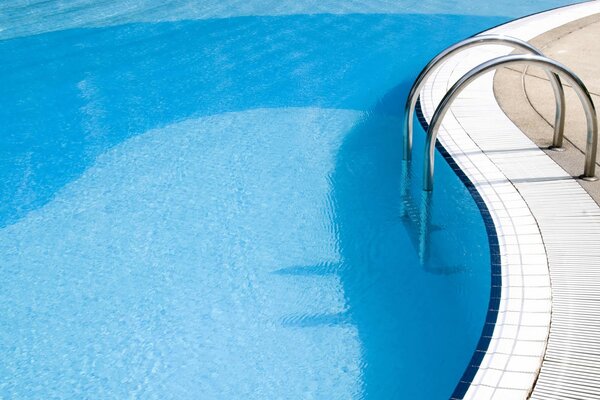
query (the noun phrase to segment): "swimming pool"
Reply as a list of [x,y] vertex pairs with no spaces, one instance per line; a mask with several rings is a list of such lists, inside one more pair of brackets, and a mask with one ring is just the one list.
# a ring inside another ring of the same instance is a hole
[[[277,3],[203,2],[202,8],[186,2],[89,2],[81,0],[53,4],[13,1],[0,5],[0,141],[0,250],[3,262],[0,272],[0,397],[13,398],[340,398],[448,398],[462,374],[481,335],[490,294],[490,258],[487,232],[475,201],[450,167],[440,161],[430,213],[432,229],[426,263],[419,260],[418,225],[413,217],[420,207],[420,167],[407,174],[400,163],[402,103],[419,69],[442,48],[471,34],[524,14],[566,3],[559,1],[470,4],[466,2],[312,2],[285,7]],[[419,165],[422,134],[418,130],[414,165]]]

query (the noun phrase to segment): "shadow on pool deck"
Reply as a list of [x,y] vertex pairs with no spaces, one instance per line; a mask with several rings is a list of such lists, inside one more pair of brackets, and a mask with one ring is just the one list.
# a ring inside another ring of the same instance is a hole
[[[555,103],[553,93],[547,78],[540,69],[530,68],[523,77],[523,69],[518,66],[514,68],[503,68],[496,73],[494,81],[494,91],[501,107],[514,124],[540,147],[547,149],[552,143]],[[587,87],[597,110],[600,109],[600,45],[598,39],[600,32],[600,14],[595,14],[569,23],[549,31],[531,40],[532,44],[540,49],[549,57],[565,65],[576,73]],[[575,178],[583,173],[587,135],[585,115],[576,94],[569,86],[565,84],[566,110],[564,152],[545,151],[553,160]],[[590,182],[579,179],[578,183],[589,193],[596,203],[600,205],[600,182]],[[596,159],[596,170],[600,171],[600,159]]]

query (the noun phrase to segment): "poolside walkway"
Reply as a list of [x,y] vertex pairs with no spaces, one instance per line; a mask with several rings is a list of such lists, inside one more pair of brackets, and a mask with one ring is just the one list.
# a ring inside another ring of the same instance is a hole
[[[504,68],[496,74],[494,82],[494,91],[501,107],[510,119],[531,139],[540,147],[545,148],[551,144],[553,131],[552,127],[554,116],[554,97],[546,75],[542,71],[535,69],[528,69],[523,78],[523,68]],[[584,82],[591,94],[597,110],[600,110],[600,13],[592,15],[569,23],[545,33],[531,40],[530,43],[543,51],[545,55],[562,63],[572,69]],[[565,135],[566,152],[545,151],[551,158],[573,176],[579,175],[582,169],[586,139],[586,121],[574,91],[567,87],[566,92],[567,105]],[[589,182],[581,181],[580,184],[589,192],[596,202],[600,205],[600,182]],[[597,170],[600,170],[600,161],[596,160]]]
[[[584,195],[561,191],[543,192],[546,203],[553,202],[554,216],[546,215],[540,223],[546,244],[552,282],[552,322],[548,344],[541,371],[530,399],[585,399],[600,398],[600,298],[597,291],[600,286],[600,213],[591,206],[586,207],[587,215],[577,211],[579,202],[587,202]],[[522,76],[522,70],[506,68],[495,75],[494,89],[499,105],[516,126],[540,147],[545,148],[550,144],[553,131],[549,121],[553,121],[554,101],[550,86],[542,71],[531,69]],[[592,14],[549,31],[529,41],[548,56],[566,65],[578,74],[591,93],[597,110],[600,104],[600,14]],[[567,105],[564,152],[544,151],[570,175],[577,176],[582,170],[586,140],[586,121],[574,91],[568,87],[566,91]],[[596,203],[600,205],[600,182],[589,182],[578,180],[579,184],[589,193]]]
[[[530,71],[525,79],[525,93],[520,85],[519,73],[513,71],[485,74],[468,86],[456,100],[444,119],[438,137],[440,143],[476,189],[492,216],[499,247],[501,276],[494,276],[494,286],[500,289],[497,321],[484,329],[483,336],[491,338],[488,349],[479,352],[465,375],[453,397],[457,399],[600,399],[600,252],[600,211],[597,186],[575,179],[583,171],[582,141],[586,130],[576,127],[582,111],[568,89],[567,151],[549,154],[537,146],[548,146],[552,137],[552,128],[542,119],[552,120],[554,100],[548,84],[537,71]],[[592,92],[599,94],[600,73],[593,63],[600,63],[598,55],[598,24],[594,18],[600,13],[600,1],[590,1],[523,18],[485,32],[508,35],[532,42],[579,73]],[[493,58],[512,53],[512,49],[505,46],[490,45],[466,50],[451,57],[433,73],[420,94],[420,105],[426,124],[430,121],[437,106],[452,84],[473,67]],[[516,111],[506,112],[498,103],[493,89],[500,87],[501,74],[507,75],[506,92],[500,93],[511,101],[501,103],[506,108],[512,106]],[[540,44],[535,40],[545,40],[548,45]]]

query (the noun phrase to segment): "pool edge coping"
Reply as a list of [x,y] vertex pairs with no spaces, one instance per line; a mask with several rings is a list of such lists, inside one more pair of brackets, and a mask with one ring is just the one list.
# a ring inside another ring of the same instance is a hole
[[[488,317],[477,348],[452,396],[453,399],[474,398],[522,399],[531,396],[537,382],[545,357],[551,329],[552,298],[550,265],[543,232],[538,223],[539,205],[533,211],[528,205],[537,201],[532,195],[531,186],[544,186],[532,183],[515,184],[514,176],[520,174],[497,157],[488,157],[485,152],[498,145],[482,134],[472,135],[473,120],[477,120],[480,126],[491,121],[489,115],[481,115],[478,108],[470,116],[468,110],[481,103],[493,108],[491,102],[495,103],[493,122],[504,124],[516,138],[516,144],[529,146],[525,136],[504,114],[497,104],[493,91],[493,72],[471,92],[472,99],[459,105],[459,112],[451,112],[442,125],[437,148],[467,187],[480,208],[490,239],[495,231],[499,250],[496,254],[500,265],[500,304],[497,310],[488,306]],[[491,46],[493,51],[477,50],[466,51],[455,56],[442,65],[428,81],[420,94],[418,112],[419,120],[426,130],[436,105],[451,83],[475,65],[487,59],[511,53],[506,47]],[[525,17],[481,33],[503,33],[526,40],[564,24],[599,11],[600,2],[594,1],[566,6]],[[505,318],[496,321],[490,336],[488,323],[490,314],[511,313],[511,298],[515,289],[519,289],[510,275],[518,268],[521,274],[521,304],[538,300],[547,300],[546,305],[538,305],[537,311],[544,315],[546,320],[525,336],[521,338],[520,329],[529,325],[521,323],[525,308],[516,311],[520,318],[518,324],[508,324]],[[521,243],[517,234],[517,249],[508,250],[506,243],[505,227],[526,228],[527,236],[536,236],[540,239],[534,252],[524,251],[526,243]],[[514,351],[518,344],[522,351],[529,340],[543,341],[536,354],[528,353],[532,359],[526,360],[517,352],[498,351],[498,345],[507,339],[512,340]],[[520,203],[518,217],[513,218],[505,202],[498,202],[483,193],[498,185],[504,193],[500,197],[512,197],[508,203]],[[527,286],[524,282],[531,269],[522,257],[536,255],[537,272],[541,271],[540,267],[545,267],[545,278],[531,280]],[[555,163],[534,144],[536,151],[534,155],[545,173],[558,173],[552,167]],[[532,157],[533,147],[524,149],[519,161]],[[494,228],[493,232],[488,229],[485,212],[490,214]],[[494,288],[494,250],[490,247],[492,259],[492,288]],[[508,339],[504,331],[508,326],[517,333]],[[488,345],[483,356],[481,345],[483,339],[488,340]],[[480,163],[483,159],[494,165],[486,165],[481,171]],[[514,264],[515,256],[520,257],[520,263]],[[504,368],[498,369],[494,367],[503,364]],[[492,182],[485,177],[492,175]],[[494,296],[492,290],[490,306]],[[490,91],[489,86],[490,77],[492,82]],[[462,135],[457,139],[457,131]],[[484,208],[478,203],[479,199],[483,204]]]
[[[492,330],[496,323],[500,303],[502,277],[501,264],[497,231],[489,209],[476,187],[469,177],[454,161],[452,156],[438,140],[436,144],[436,149],[468,190],[476,205],[482,217],[487,235],[490,257],[490,270],[491,274],[490,289],[490,296],[484,324],[484,328],[471,358],[452,394],[450,399],[462,399],[468,390],[478,370],[489,347],[491,336],[486,334],[491,324]],[[419,123],[426,133],[430,125],[423,114],[419,99],[415,109]]]

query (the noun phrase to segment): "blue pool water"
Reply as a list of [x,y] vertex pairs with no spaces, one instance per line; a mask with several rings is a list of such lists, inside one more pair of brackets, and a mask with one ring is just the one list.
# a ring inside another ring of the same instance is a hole
[[[430,217],[432,226],[426,262],[419,260],[419,226],[413,217],[421,202],[419,167],[403,178],[400,124],[404,99],[418,71],[431,57],[451,43],[512,18],[567,3],[557,0],[530,3],[518,1],[311,1],[290,3],[269,1],[110,1],[68,0],[54,3],[11,0],[0,3],[0,399],[126,399],[448,399],[471,357],[481,333],[490,293],[490,258],[487,235],[478,209],[470,194],[446,163],[439,159]],[[421,165],[422,131],[417,130],[415,165]]]

